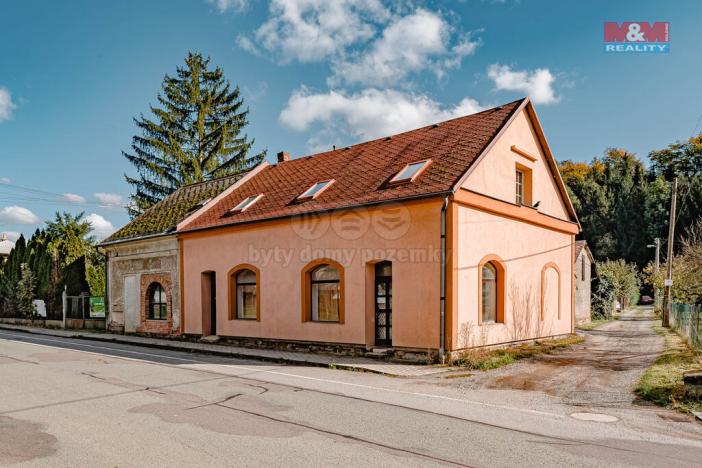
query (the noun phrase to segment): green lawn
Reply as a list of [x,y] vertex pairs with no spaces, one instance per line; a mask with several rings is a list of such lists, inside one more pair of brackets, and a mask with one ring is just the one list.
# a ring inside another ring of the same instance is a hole
[[654,330],[665,337],[665,349],[652,366],[647,369],[641,378],[635,391],[640,397],[656,404],[688,413],[692,410],[702,410],[702,401],[696,401],[685,397],[683,381],[683,374],[688,371],[702,370],[702,362],[699,354],[692,350],[684,340],[677,334],[660,326],[655,326]]

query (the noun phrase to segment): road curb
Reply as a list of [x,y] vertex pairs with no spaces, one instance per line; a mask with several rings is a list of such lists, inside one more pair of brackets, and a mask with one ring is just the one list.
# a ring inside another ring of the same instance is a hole
[[[270,362],[281,364],[288,364],[303,365],[309,367],[331,368],[349,371],[374,373],[394,377],[405,377],[404,375],[366,367],[361,367],[343,363],[331,361],[327,363],[287,358],[283,356],[278,357],[268,356],[231,350],[217,349],[209,349],[197,347],[198,343],[186,342],[194,345],[193,347],[185,346],[179,346],[173,343],[163,342],[137,342],[112,335],[103,337],[96,333],[89,336],[78,331],[56,330],[64,333],[58,333],[50,329],[31,327],[21,327],[4,324],[0,324],[0,330],[11,331],[44,336],[109,342],[128,345],[193,353],[205,354]],[[201,346],[219,346],[210,344]],[[383,364],[380,360],[378,364]],[[157,338],[148,338],[154,340]]]

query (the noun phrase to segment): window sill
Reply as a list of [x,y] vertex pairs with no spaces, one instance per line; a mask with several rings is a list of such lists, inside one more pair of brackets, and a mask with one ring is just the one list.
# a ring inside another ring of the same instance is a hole
[[238,321],[256,321],[259,319],[256,317],[235,317],[231,320]]

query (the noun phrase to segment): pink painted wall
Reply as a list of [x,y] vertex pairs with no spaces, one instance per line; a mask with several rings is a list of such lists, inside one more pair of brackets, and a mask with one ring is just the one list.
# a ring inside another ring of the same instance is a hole
[[[572,236],[463,206],[458,206],[457,294],[457,342],[459,348],[488,345],[547,336],[571,333],[571,283],[572,267],[571,260]],[[478,296],[482,293],[478,281],[478,263],[488,254],[494,254],[501,258],[505,266],[505,323],[479,324]],[[553,268],[546,270],[544,321],[540,320],[542,282],[541,277],[542,268],[550,262],[555,263],[560,270],[560,279]],[[557,280],[561,285],[561,320],[557,315],[558,293]]]
[[[184,268],[184,333],[197,334],[202,333],[201,271],[215,271],[217,276],[217,331],[219,335],[372,345],[374,328],[372,263],[381,260],[393,260],[393,346],[417,348],[437,348],[439,343],[440,219],[441,199],[429,201],[387,205],[372,209],[360,209],[323,215],[313,234],[309,223],[299,219],[274,221],[182,235]],[[332,258],[345,265],[345,324],[301,322],[301,271],[311,261],[322,257]],[[240,263],[251,263],[260,269],[260,321],[228,320],[227,273]],[[348,226],[359,226],[358,231]]]
[[[515,167],[518,163],[532,170],[533,178],[533,184],[532,198],[533,202],[540,201],[539,212],[565,220],[569,219],[568,214],[534,131],[526,111],[522,109],[513,122],[497,140],[489,152],[480,163],[474,167],[463,185],[464,188],[511,203],[515,203]],[[537,162],[533,162],[511,150],[513,144],[537,158]]]

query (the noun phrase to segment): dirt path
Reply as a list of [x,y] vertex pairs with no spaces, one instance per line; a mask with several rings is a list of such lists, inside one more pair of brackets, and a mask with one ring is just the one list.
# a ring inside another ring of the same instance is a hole
[[623,313],[620,320],[605,324],[594,330],[585,332],[586,341],[567,350],[549,355],[543,355],[500,369],[483,373],[470,379],[469,386],[476,389],[484,388],[540,391],[563,399],[564,404],[586,406],[590,405],[609,406],[630,405],[636,398],[632,391],[641,375],[663,350],[664,339],[652,330],[653,318],[651,309],[637,309]]

